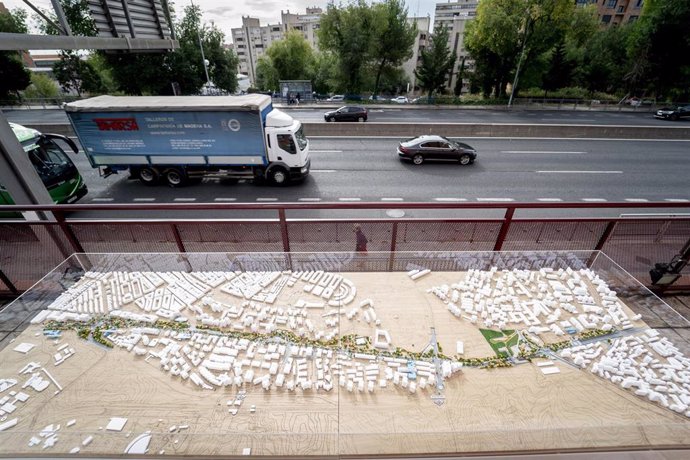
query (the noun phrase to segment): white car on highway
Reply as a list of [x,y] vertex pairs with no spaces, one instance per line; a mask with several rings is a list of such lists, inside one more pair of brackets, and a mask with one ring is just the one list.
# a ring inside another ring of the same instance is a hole
[[345,98],[344,95],[334,95],[327,99],[327,102],[343,102]]
[[409,101],[407,97],[403,96],[397,96],[399,97],[392,98],[391,101],[396,103],[403,104],[409,103]]

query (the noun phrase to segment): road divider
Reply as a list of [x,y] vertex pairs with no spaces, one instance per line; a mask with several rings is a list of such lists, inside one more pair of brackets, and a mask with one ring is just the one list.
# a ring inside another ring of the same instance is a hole
[[[690,126],[645,126],[599,125],[545,124],[502,124],[468,123],[341,123],[305,122],[303,125],[307,136],[330,137],[348,136],[353,137],[394,137],[407,138],[427,134],[438,134],[450,137],[553,138],[592,139],[625,139],[686,140],[690,140]],[[25,126],[44,132],[70,136],[74,135],[70,124],[55,124],[25,123]]]

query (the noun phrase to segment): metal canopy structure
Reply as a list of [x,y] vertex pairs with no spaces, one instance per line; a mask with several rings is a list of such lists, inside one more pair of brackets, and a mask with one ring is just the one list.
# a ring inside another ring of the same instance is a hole
[[174,32],[170,26],[167,11],[167,5],[159,0],[88,0],[90,14],[95,22],[100,38],[116,38],[127,37],[135,39],[174,39]]
[[139,52],[159,52],[177,49],[179,46],[176,40],[169,38],[132,38],[128,37],[116,38],[111,38],[58,35],[54,36],[5,33],[0,33],[0,50],[28,50],[80,49],[117,50]]

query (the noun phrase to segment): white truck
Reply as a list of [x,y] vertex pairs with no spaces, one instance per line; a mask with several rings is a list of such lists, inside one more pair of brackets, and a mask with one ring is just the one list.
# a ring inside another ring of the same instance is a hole
[[265,95],[252,94],[243,96],[101,96],[69,103],[65,109],[75,132],[92,166],[99,169],[103,177],[128,169],[131,175],[147,185],[163,182],[175,188],[208,175],[235,178],[265,179],[277,186],[303,179],[308,175],[310,167],[309,144],[300,122],[272,107],[271,98]]

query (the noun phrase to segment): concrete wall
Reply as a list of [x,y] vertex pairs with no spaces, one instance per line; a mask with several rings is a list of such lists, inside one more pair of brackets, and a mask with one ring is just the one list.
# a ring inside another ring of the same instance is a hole
[[[345,136],[349,137],[366,136],[410,137],[426,134],[438,134],[450,137],[517,137],[552,138],[601,138],[638,139],[690,139],[690,127],[664,127],[583,125],[483,124],[465,123],[453,124],[435,123],[413,124],[385,123],[304,123],[305,133],[309,136]],[[70,124],[25,124],[42,132],[74,136]]]

